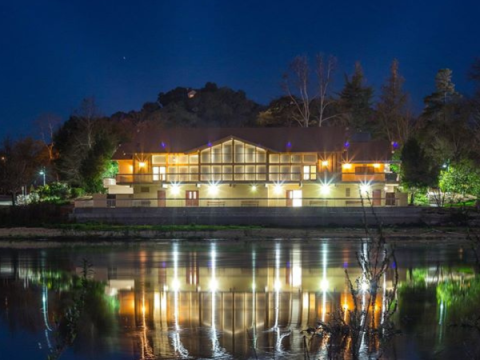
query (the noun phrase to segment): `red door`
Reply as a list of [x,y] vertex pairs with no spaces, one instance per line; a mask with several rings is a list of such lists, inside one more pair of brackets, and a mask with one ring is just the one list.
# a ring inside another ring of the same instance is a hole
[[372,195],[372,204],[375,206],[380,206],[381,204],[381,190],[377,189],[378,190],[373,190]]
[[165,207],[166,205],[166,192],[163,190],[159,190],[157,191],[158,207]]
[[197,190],[189,190],[187,191],[186,192],[186,206],[189,207],[195,207],[199,205],[199,201],[198,192]]
[[287,198],[286,203],[287,207],[292,207],[293,205],[293,191],[291,190],[287,190],[286,193],[286,200]]

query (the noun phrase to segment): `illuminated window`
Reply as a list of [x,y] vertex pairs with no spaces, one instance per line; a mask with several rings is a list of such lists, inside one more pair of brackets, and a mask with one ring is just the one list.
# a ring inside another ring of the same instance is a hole
[[303,165],[303,180],[315,180],[316,178],[316,166],[305,165],[304,167]]
[[154,166],[152,167],[153,177],[153,181],[165,181],[166,179],[166,167],[164,166]]

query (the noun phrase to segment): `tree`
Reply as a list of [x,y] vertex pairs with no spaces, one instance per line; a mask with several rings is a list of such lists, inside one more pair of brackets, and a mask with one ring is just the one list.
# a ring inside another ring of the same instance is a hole
[[476,198],[480,198],[480,170],[477,164],[472,160],[464,159],[457,163],[451,164],[444,171],[443,169],[440,175],[439,186],[444,193],[449,193],[453,202],[459,197],[463,199],[467,196],[472,196]]
[[88,192],[97,192],[102,190],[101,181],[101,176],[118,144],[126,135],[121,128],[121,123],[117,123],[106,117],[102,117],[93,99],[85,99],[78,110],[69,118],[57,132],[54,138],[59,157],[55,162],[61,180],[68,182],[72,187],[82,187]]
[[424,99],[425,104],[425,108],[421,116],[419,124],[419,130],[421,139],[424,144],[428,144],[427,150],[429,156],[433,158],[439,165],[450,162],[457,162],[464,158],[468,157],[472,147],[471,124],[470,126],[471,112],[471,108],[466,100],[459,93],[455,91],[455,86],[452,81],[452,71],[449,69],[442,69],[438,71],[435,80],[436,90]]
[[403,145],[409,137],[413,118],[412,113],[409,108],[409,96],[403,89],[404,78],[398,73],[398,60],[393,60],[390,70],[390,76],[382,87],[381,92],[380,99],[377,105],[376,116],[379,135],[385,138],[392,142],[397,142]]
[[39,171],[45,164],[42,160],[41,155],[43,147],[42,143],[29,137],[14,141],[8,138],[5,139],[0,150],[0,186],[6,194],[12,195],[12,203],[16,205],[16,195],[22,192],[22,188],[30,186],[39,176]]
[[359,62],[355,63],[355,71],[351,78],[345,75],[345,84],[343,90],[341,91],[338,104],[340,109],[341,114],[338,118],[337,124],[350,127],[353,130],[359,132],[365,132],[371,130],[372,104],[373,88],[365,85],[363,70]]
[[288,96],[284,96],[273,100],[269,103],[268,107],[265,111],[261,111],[258,116],[257,120],[257,124],[264,127],[286,127],[299,126],[299,123],[294,120],[295,114],[297,110],[295,105]]
[[329,88],[333,80],[333,74],[336,68],[337,64],[337,59],[333,56],[329,56],[326,62],[323,55],[319,54],[316,58],[317,62],[316,71],[318,82],[319,92],[317,101],[318,103],[318,114],[316,122],[319,127],[320,127],[326,122],[335,118],[338,115],[336,114],[327,115],[327,111],[329,108],[335,101],[329,94]]
[[292,119],[302,127],[308,127],[315,124],[320,127],[329,120],[333,119],[336,115],[327,115],[327,108],[334,102],[329,93],[329,89],[332,82],[337,61],[335,57],[329,56],[327,61],[320,53],[316,58],[315,74],[316,78],[315,84],[316,90],[312,90],[311,80],[311,72],[307,56],[298,56],[290,63],[288,68],[283,77],[282,89],[295,110],[291,113]]
[[410,202],[413,206],[414,200],[414,194],[420,190],[423,190],[429,187],[435,187],[438,183],[438,178],[440,169],[425,152],[420,145],[416,138],[409,138],[402,149],[401,159],[402,163],[401,168],[401,179],[402,185],[408,189],[411,193],[411,200]]
[[162,122],[164,126],[171,127],[187,126],[190,127],[238,127],[251,126],[255,125],[258,114],[262,109],[260,105],[249,99],[243,91],[235,91],[227,87],[219,87],[213,83],[206,83],[204,88],[194,89],[179,87],[166,93],[160,93],[158,97],[158,102],[161,107]]

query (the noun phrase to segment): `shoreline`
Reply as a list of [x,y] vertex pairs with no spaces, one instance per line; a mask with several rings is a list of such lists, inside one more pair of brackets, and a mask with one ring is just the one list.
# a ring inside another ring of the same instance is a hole
[[[155,245],[168,243],[174,241],[197,242],[216,240],[230,242],[244,241],[248,242],[257,241],[320,241],[324,240],[353,241],[365,238],[365,228],[329,228],[325,229],[317,228],[300,229],[296,228],[261,228],[196,230],[192,231],[184,230],[171,231],[131,229],[127,230],[81,230],[46,228],[33,228],[19,227],[17,228],[0,228],[0,248],[40,248],[70,246],[112,246],[129,244],[136,245]],[[416,228],[387,228],[382,230],[388,242],[399,244],[406,244],[431,242],[440,243],[454,242],[463,244],[469,241],[467,228],[462,227],[454,228]],[[371,229],[371,236],[376,234],[375,229]]]

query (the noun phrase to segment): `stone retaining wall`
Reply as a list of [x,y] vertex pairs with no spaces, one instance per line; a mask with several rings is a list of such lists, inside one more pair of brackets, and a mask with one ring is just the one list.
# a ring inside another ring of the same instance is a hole
[[[98,222],[142,225],[160,225],[164,224],[173,225],[195,224],[210,225],[255,225],[287,227],[346,226],[362,226],[365,215],[369,224],[375,224],[376,220],[371,208],[365,208],[365,214],[362,208],[352,207],[297,208],[275,207],[271,208],[203,207],[192,208],[180,207],[161,208],[140,207],[136,208],[76,208],[71,216],[78,222]],[[450,213],[429,208],[411,207],[395,207],[389,208],[379,207],[374,209],[375,214],[384,225],[406,225],[425,224],[436,225],[448,222],[451,217]]]

